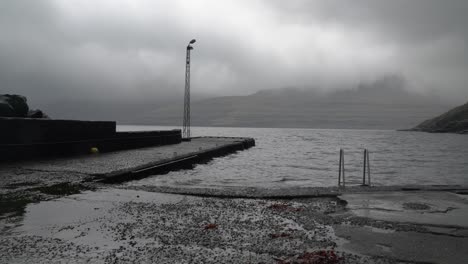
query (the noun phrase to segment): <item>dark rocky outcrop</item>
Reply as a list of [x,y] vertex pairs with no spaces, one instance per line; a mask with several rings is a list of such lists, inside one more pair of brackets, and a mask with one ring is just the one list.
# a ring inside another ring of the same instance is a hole
[[457,133],[468,134],[468,103],[465,104],[452,109],[445,113],[439,116],[425,121],[420,124],[410,131],[418,131],[438,133]]
[[48,116],[40,110],[30,110],[27,101],[26,97],[21,95],[9,94],[0,95],[0,117],[8,117],[31,118],[48,118]]
[[0,116],[5,117],[26,117],[28,113],[29,109],[26,97],[20,95],[16,95],[4,94],[5,95],[0,95]]
[[34,110],[29,110],[27,117],[30,118],[49,118],[44,112],[38,109]]

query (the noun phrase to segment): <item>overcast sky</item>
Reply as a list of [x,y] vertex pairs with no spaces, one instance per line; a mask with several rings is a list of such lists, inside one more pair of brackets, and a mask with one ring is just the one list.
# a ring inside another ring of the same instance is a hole
[[235,95],[252,93],[259,90],[292,87],[326,90],[341,89],[392,74],[404,75],[409,89],[424,92],[434,92],[459,102],[468,101],[468,1],[464,0],[329,0],[325,1],[301,0],[169,0],[165,1],[147,0],[6,0],[0,2],[0,92],[5,93],[17,93],[27,95],[30,101],[58,100],[63,98],[117,100],[137,100],[181,94],[184,88],[184,73],[185,47],[190,39],[197,38],[192,55],[192,92],[216,95]]

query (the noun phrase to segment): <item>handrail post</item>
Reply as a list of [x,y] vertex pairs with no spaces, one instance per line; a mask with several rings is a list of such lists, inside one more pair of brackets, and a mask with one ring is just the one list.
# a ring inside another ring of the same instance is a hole
[[338,186],[341,187],[341,182],[342,184],[342,186],[345,187],[345,176],[344,159],[344,153],[343,149],[340,149],[339,167],[339,173],[338,182]]
[[341,175],[342,167],[341,169],[342,161],[342,149],[340,149],[339,156],[339,171],[338,184],[339,188],[341,185]]
[[367,152],[367,165],[368,179],[368,183],[370,187],[371,185],[371,180],[370,167],[369,152],[368,150]]
[[345,165],[344,160],[344,149],[342,152],[342,165],[343,181],[343,187],[345,187],[345,170],[344,163]]
[[367,153],[367,149],[364,149],[363,164],[363,173],[362,186],[365,186],[366,184],[366,169]]

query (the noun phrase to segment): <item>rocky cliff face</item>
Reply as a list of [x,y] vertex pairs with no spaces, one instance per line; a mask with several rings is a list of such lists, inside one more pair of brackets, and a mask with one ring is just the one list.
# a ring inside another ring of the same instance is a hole
[[425,121],[420,124],[411,130],[414,131],[419,131],[439,133],[459,133],[468,134],[468,103],[457,107],[439,116]]

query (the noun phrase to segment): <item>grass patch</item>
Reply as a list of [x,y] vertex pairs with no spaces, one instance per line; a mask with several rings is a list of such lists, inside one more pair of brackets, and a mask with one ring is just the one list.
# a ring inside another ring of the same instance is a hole
[[60,183],[60,184],[53,185],[51,186],[39,187],[31,189],[31,190],[38,191],[45,194],[52,195],[56,195],[60,196],[76,194],[80,193],[82,190],[86,189],[85,187],[79,184],[64,183]]
[[8,195],[1,195],[0,193],[0,216],[13,213],[15,216],[18,215],[22,215],[25,211],[26,206],[30,203],[34,202],[34,199],[31,197],[16,197]]

